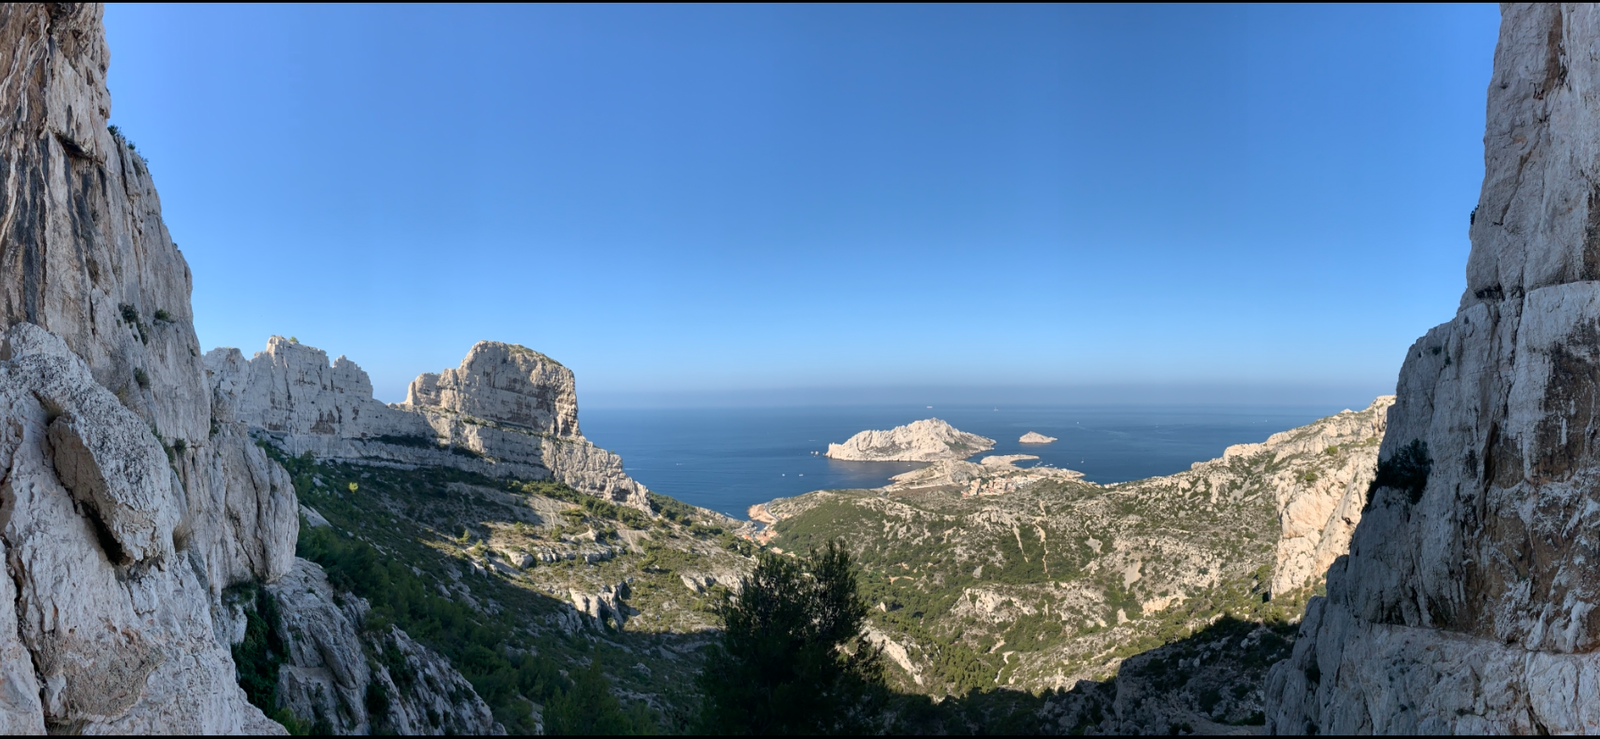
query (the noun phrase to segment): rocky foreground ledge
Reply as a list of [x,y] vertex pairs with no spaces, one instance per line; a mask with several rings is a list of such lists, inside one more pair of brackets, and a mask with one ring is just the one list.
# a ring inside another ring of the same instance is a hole
[[963,459],[994,448],[995,440],[959,431],[943,420],[934,418],[921,420],[888,430],[869,430],[858,433],[842,444],[830,444],[824,456],[842,461],[895,461],[928,462]]

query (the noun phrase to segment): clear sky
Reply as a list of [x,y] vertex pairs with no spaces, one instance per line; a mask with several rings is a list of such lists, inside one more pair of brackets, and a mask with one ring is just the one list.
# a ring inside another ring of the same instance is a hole
[[1368,7],[714,6],[109,6],[113,119],[150,160],[168,224],[193,269],[196,328],[203,345],[259,351],[270,334],[290,335],[363,365],[383,400],[400,400],[415,374],[455,365],[476,339],[523,343],[572,366],[589,405],[866,401],[914,395],[949,402],[1133,400],[1362,403],[1392,387],[1407,345],[1453,314],[1464,285],[1468,217],[1481,187],[1484,107],[1499,14],[1493,5]]

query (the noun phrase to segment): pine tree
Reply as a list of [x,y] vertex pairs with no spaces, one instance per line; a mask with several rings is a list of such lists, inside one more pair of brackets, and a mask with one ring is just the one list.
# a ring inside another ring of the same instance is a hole
[[706,663],[698,681],[704,699],[696,721],[698,732],[724,734],[786,734],[857,733],[871,730],[869,718],[886,695],[880,649],[873,646],[863,635],[868,606],[857,594],[857,577],[849,553],[832,541],[824,550],[814,550],[802,559],[761,553],[756,570],[742,581],[739,594],[716,606],[723,629],[719,641],[708,649]]

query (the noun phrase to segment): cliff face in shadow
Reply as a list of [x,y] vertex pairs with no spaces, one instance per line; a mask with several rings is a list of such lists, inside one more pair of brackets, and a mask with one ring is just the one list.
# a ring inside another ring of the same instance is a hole
[[1600,675],[1600,556],[1600,485],[1600,203],[1600,56],[1600,10],[1592,5],[1505,5],[1488,98],[1484,186],[1471,221],[1467,287],[1456,316],[1415,343],[1405,358],[1374,485],[1347,555],[1329,568],[1326,598],[1312,601],[1291,660],[1273,670],[1269,683],[1269,728],[1282,733],[1407,733],[1592,732],[1600,729],[1600,698],[1589,688]]

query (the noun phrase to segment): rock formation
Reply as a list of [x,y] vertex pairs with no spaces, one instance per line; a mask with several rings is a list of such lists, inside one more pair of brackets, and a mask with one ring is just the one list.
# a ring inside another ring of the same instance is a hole
[[1015,454],[1013,455],[992,455],[983,457],[979,460],[979,464],[985,466],[1001,468],[1015,468],[1015,463],[1025,461],[1038,460],[1039,456],[1024,454]]
[[324,351],[276,336],[249,361],[235,348],[219,348],[205,354],[205,364],[217,391],[239,409],[240,419],[292,455],[309,452],[322,459],[407,466],[449,466],[496,477],[543,479],[553,476],[578,491],[648,511],[647,489],[625,474],[620,457],[588,442],[579,430],[574,376],[570,370],[546,356],[520,346],[486,341],[474,345],[459,368],[421,375],[410,386],[406,403],[391,407],[374,399],[368,375],[343,355],[330,364]]
[[104,82],[108,61],[99,5],[50,4],[0,6],[0,44],[10,61],[0,97],[5,196],[0,243],[0,319],[7,328],[0,351],[0,539],[11,576],[0,580],[0,724],[9,732],[281,732],[246,700],[214,614],[223,588],[236,582],[277,579],[290,568],[297,529],[296,498],[287,476],[254,445],[208,390],[191,321],[189,270],[162,223],[159,201],[144,161],[126,139],[106,126],[111,104]]
[[[0,6],[0,44],[10,60],[0,95],[5,198],[0,240],[0,505],[0,545],[10,577],[0,579],[0,728],[9,733],[283,733],[283,728],[246,700],[230,651],[234,623],[223,603],[224,590],[239,583],[275,583],[294,569],[299,507],[290,477],[251,440],[232,394],[211,392],[192,325],[188,266],[165,229],[150,172],[132,144],[106,123],[111,105],[104,83],[108,60],[99,5],[12,5]],[[332,593],[319,591],[296,598],[282,613],[313,620]],[[473,695],[457,675],[454,695]]]
[[1455,319],[1428,332],[1405,356],[1372,490],[1346,556],[1329,567],[1326,598],[1310,603],[1292,658],[1272,669],[1268,686],[1268,728],[1280,733],[1555,733],[1600,731],[1600,696],[1592,688],[1600,674],[1600,557],[1595,556],[1600,515],[1600,413],[1600,181],[1600,56],[1600,10],[1591,5],[1502,5],[1502,22],[1489,89],[1483,188],[1471,221],[1467,287]]
[[960,460],[993,448],[995,440],[959,431],[940,419],[924,419],[885,431],[875,430],[862,431],[841,444],[829,444],[825,457],[849,461],[896,461],[929,462],[941,460]]
[[1058,440],[1057,437],[1046,436],[1037,432],[1030,431],[1019,438],[1019,442],[1025,444],[1047,444]]
[[[1381,396],[1361,412],[1344,411],[1313,425],[1275,434],[1262,444],[1237,445],[1226,450],[1221,460],[1193,467],[1196,471],[1225,465],[1237,458],[1266,453],[1278,461],[1296,456],[1322,458],[1323,462],[1298,475],[1283,470],[1274,475],[1281,531],[1275,550],[1275,562],[1270,593],[1282,593],[1316,584],[1331,563],[1346,552],[1376,468],[1376,457],[1371,448],[1385,434],[1387,412],[1394,402],[1394,396]],[[1341,454],[1341,450],[1359,452]]]
[[[288,651],[279,673],[278,691],[286,706],[309,725],[321,721],[335,734],[395,733],[403,735],[504,734],[488,708],[465,679],[443,658],[393,626],[376,630],[364,627],[370,607],[363,598],[336,595],[319,566],[298,558],[288,575],[265,589],[274,598],[274,628]],[[256,608],[256,603],[238,605],[240,620],[243,607]],[[383,701],[369,701],[372,694],[383,695]]]

